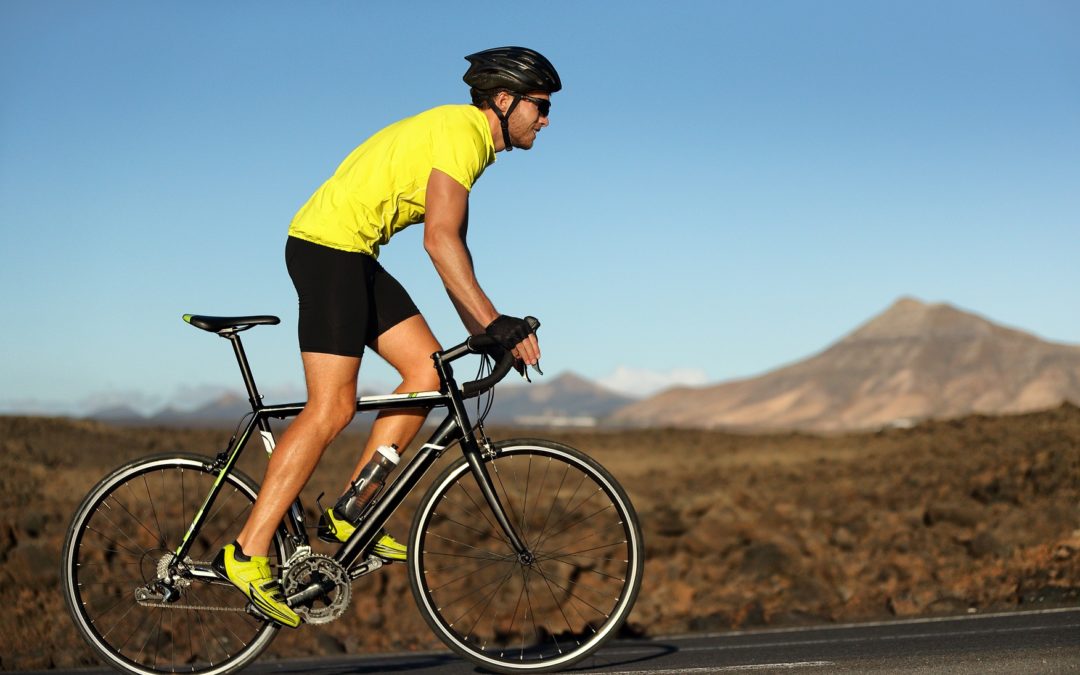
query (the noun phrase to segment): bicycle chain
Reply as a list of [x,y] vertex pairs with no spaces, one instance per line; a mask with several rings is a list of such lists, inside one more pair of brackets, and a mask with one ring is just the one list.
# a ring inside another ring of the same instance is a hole
[[[352,577],[333,558],[319,554],[310,554],[310,547],[302,547],[289,559],[283,585],[286,590],[298,590],[301,585],[300,579],[317,571],[334,579],[337,595],[329,606],[315,610],[304,607],[293,608],[309,623],[318,624],[333,621],[340,617],[349,603]],[[203,605],[185,605],[148,599],[154,592],[143,586],[135,591],[136,601],[140,606],[174,610],[231,612],[251,613],[247,607],[223,607]],[[165,555],[159,562],[157,571],[159,580],[168,578],[170,565],[176,556]],[[359,577],[383,567],[382,561],[372,556],[367,561]],[[175,580],[179,588],[185,588],[191,584],[191,580],[176,576]],[[207,563],[195,563],[189,557],[183,562],[189,566]]]
[[201,605],[178,605],[174,603],[160,602],[153,602],[137,598],[136,601],[141,606],[177,610],[200,611],[240,612],[247,612],[247,608],[231,607],[217,607]]

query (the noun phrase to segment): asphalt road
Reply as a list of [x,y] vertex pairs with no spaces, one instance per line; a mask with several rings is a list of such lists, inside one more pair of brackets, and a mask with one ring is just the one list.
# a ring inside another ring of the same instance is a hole
[[[570,672],[628,675],[697,675],[737,672],[798,674],[875,673],[1025,674],[1080,673],[1080,608],[890,622],[676,636],[637,641],[615,641]],[[481,672],[473,665],[447,652],[372,656],[356,656],[255,663],[245,674],[373,675],[378,673],[463,675]],[[71,671],[84,675],[115,672],[107,669]]]

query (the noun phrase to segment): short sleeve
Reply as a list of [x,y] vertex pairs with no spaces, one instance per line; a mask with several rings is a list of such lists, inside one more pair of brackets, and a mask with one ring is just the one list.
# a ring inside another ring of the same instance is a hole
[[493,149],[489,148],[485,134],[490,135],[487,130],[465,115],[456,114],[444,118],[443,124],[432,127],[433,168],[445,173],[469,191],[476,181],[493,159]]

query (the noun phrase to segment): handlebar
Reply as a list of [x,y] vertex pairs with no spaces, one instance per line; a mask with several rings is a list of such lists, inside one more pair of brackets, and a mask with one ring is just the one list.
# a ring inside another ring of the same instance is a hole
[[[490,389],[508,374],[516,360],[510,350],[505,350],[490,336],[486,334],[471,335],[465,342],[435,355],[445,362],[452,361],[469,354],[482,354],[494,357],[497,361],[492,373],[485,377],[477,380],[464,383],[461,387],[464,398],[472,398]],[[534,317],[529,316],[524,318],[534,334],[540,326],[540,322]]]

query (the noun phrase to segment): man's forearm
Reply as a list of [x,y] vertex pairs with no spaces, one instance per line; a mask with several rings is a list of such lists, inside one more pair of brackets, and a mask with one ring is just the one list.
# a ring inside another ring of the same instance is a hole
[[467,329],[472,334],[483,332],[484,328],[497,317],[498,313],[493,304],[480,286],[476,278],[471,255],[464,241],[458,236],[448,233],[425,237],[425,247],[454,305]]

